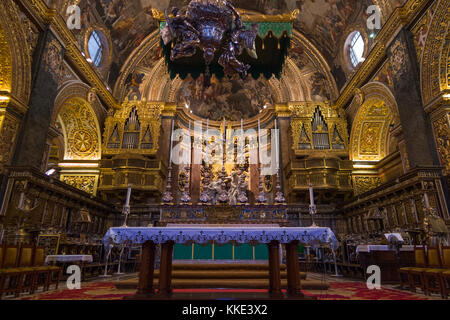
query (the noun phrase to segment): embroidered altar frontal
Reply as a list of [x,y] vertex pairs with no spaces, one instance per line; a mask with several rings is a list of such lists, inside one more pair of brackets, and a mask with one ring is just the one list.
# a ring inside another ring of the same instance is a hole
[[337,247],[337,240],[330,228],[309,228],[259,227],[211,227],[204,226],[200,227],[149,227],[145,228],[139,227],[124,227],[110,228],[104,238],[104,245],[106,246],[110,243],[120,244],[126,242],[131,242],[135,244],[142,244],[147,241],[152,241],[157,244],[161,244],[170,241],[179,244],[195,243],[204,244],[215,242],[219,244],[234,243],[238,243],[242,244],[247,243],[257,244],[258,243],[265,244],[275,241],[282,243],[289,243],[293,241],[298,241],[302,244],[308,245],[323,244],[328,244],[335,248]]

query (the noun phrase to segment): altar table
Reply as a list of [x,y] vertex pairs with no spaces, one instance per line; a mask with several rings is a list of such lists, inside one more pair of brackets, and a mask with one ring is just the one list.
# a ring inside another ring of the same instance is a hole
[[[358,253],[362,252],[381,251],[389,251],[391,250],[388,245],[358,245],[356,249],[357,254]],[[412,245],[403,245],[400,249],[400,251],[414,251],[414,246]]]
[[47,255],[45,261],[46,263],[65,262],[86,262],[90,263],[94,260],[92,255]]
[[396,283],[400,280],[398,272],[398,269],[404,267],[411,267],[415,265],[414,254],[414,246],[410,245],[403,245],[400,249],[398,253],[394,249],[390,249],[388,245],[359,245],[356,250],[360,264],[364,271],[366,271],[368,266],[375,265],[379,266],[381,271],[381,284],[389,284]]
[[174,244],[198,243],[202,244],[212,242],[223,244],[231,242],[244,243],[260,243],[267,244],[269,256],[269,294],[273,297],[283,297],[281,289],[280,262],[280,243],[286,245],[286,261],[287,269],[288,295],[294,297],[302,297],[300,281],[300,273],[298,259],[298,244],[328,244],[336,249],[337,241],[333,232],[328,228],[297,228],[248,226],[242,227],[211,227],[203,226],[163,227],[124,227],[110,228],[104,238],[104,245],[127,243],[142,244],[141,267],[139,277],[138,291],[132,298],[137,299],[151,297],[156,293],[153,287],[155,256],[155,250],[156,244],[161,244],[161,253],[158,297],[167,297],[171,295],[172,262],[173,248]]

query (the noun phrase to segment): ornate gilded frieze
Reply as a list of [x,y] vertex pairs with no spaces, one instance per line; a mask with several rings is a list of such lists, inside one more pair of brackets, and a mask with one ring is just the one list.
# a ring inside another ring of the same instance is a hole
[[354,184],[354,189],[355,195],[358,195],[364,193],[373,189],[376,188],[381,185],[381,180],[379,177],[373,176],[355,176],[354,178],[353,176]]
[[39,35],[40,32],[36,25],[28,18],[26,14],[20,11],[19,14],[19,18],[24,28],[26,38],[27,42],[27,48],[29,52],[30,56],[32,56],[36,47],[38,43]]
[[9,165],[12,156],[13,148],[15,144],[17,134],[19,126],[19,120],[18,120],[7,113],[2,113],[4,114],[0,114],[0,171],[2,171],[4,166]]
[[433,17],[434,11],[438,2],[439,1],[435,1],[432,6],[428,9],[416,24],[411,30],[414,35],[414,42],[419,63],[421,60],[423,51],[425,46],[428,33],[430,29],[431,23]]
[[441,0],[436,9],[428,33],[423,51],[423,55],[421,67],[422,100],[426,106],[442,93],[442,91],[450,89],[449,64],[450,35],[449,28],[450,22],[449,18],[450,12],[450,0]]
[[10,49],[7,40],[4,30],[0,22],[0,93],[3,92],[11,93],[12,71],[12,62]]
[[120,110],[117,110],[114,115],[108,116],[105,123],[105,127],[103,139],[103,155],[115,155],[125,153],[147,155],[156,155],[159,147],[159,140],[161,125],[160,115],[163,108],[163,103],[140,101],[125,101],[122,105]]
[[325,190],[329,191],[333,190],[348,194],[352,193],[352,183],[351,181],[353,164],[352,161],[346,160],[316,158],[314,159],[296,160],[290,163],[286,169],[286,177],[288,180],[288,188],[285,193],[291,196],[296,192],[300,194],[307,192],[311,183],[315,189]]
[[98,176],[99,175],[72,175],[66,174],[68,175],[61,175],[61,181],[62,181],[74,187],[87,193],[95,195],[97,190]]

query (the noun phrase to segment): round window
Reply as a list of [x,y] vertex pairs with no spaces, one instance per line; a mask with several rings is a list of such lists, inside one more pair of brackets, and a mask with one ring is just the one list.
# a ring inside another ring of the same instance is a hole
[[361,62],[364,61],[363,54],[364,56],[365,45],[363,37],[359,31],[354,31],[349,37],[350,40],[349,45],[349,55],[352,66],[355,67]]
[[101,40],[101,36],[99,32],[100,31],[93,31],[90,36],[88,43],[88,47],[90,58],[93,64],[97,67],[99,67],[102,61],[104,50],[104,46]]

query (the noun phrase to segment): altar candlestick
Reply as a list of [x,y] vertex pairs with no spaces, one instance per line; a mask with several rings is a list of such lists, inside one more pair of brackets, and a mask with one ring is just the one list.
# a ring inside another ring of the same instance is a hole
[[207,119],[206,130],[206,141],[205,148],[206,146],[205,155],[206,153],[205,158],[205,163],[208,164],[208,151],[209,137],[208,133],[209,127],[209,119]]
[[224,117],[223,122],[223,165],[225,164],[226,150],[226,120]]
[[174,119],[172,119],[171,127],[170,140],[170,157],[168,169],[168,175],[167,182],[165,190],[164,194],[163,192],[162,202],[168,204],[173,202],[173,198],[171,190],[171,183],[172,177],[171,179],[172,171],[172,159],[173,139],[174,123]]
[[425,205],[428,210],[430,207],[429,199],[427,194],[426,191],[424,195]]
[[260,147],[261,141],[260,124],[260,119],[258,119],[258,151],[259,163],[263,162],[262,161],[261,156],[261,145]]
[[22,210],[24,206],[25,193],[23,191],[20,195],[18,206],[18,208]]
[[127,192],[127,194],[125,206],[129,206],[131,193],[131,186],[129,186]]
[[275,132],[275,144],[276,162],[276,168],[279,169],[279,153],[278,138],[277,123],[277,119],[274,120]]
[[313,206],[314,206],[314,197],[312,184],[309,185],[310,201],[310,205]]
[[187,165],[189,165],[191,161],[191,131],[190,133],[191,129],[191,120],[189,120],[188,131],[188,142],[189,140],[188,148],[188,154]]
[[259,140],[258,143],[258,147],[259,153],[258,151],[259,157],[259,193],[256,199],[257,203],[262,205],[267,203],[267,199],[265,196],[263,185],[262,165],[261,146],[260,147],[261,142],[260,123],[260,119],[258,119],[258,136]]
[[245,142],[244,135],[243,124],[243,120],[241,117],[241,138],[242,144],[241,149],[241,153],[243,160],[244,163],[245,161]]
[[226,120],[224,117],[223,122],[223,139],[225,143],[226,141]]
[[169,167],[171,167],[172,161],[172,156],[173,140],[174,123],[174,119],[172,119],[171,127],[170,140],[170,156]]

